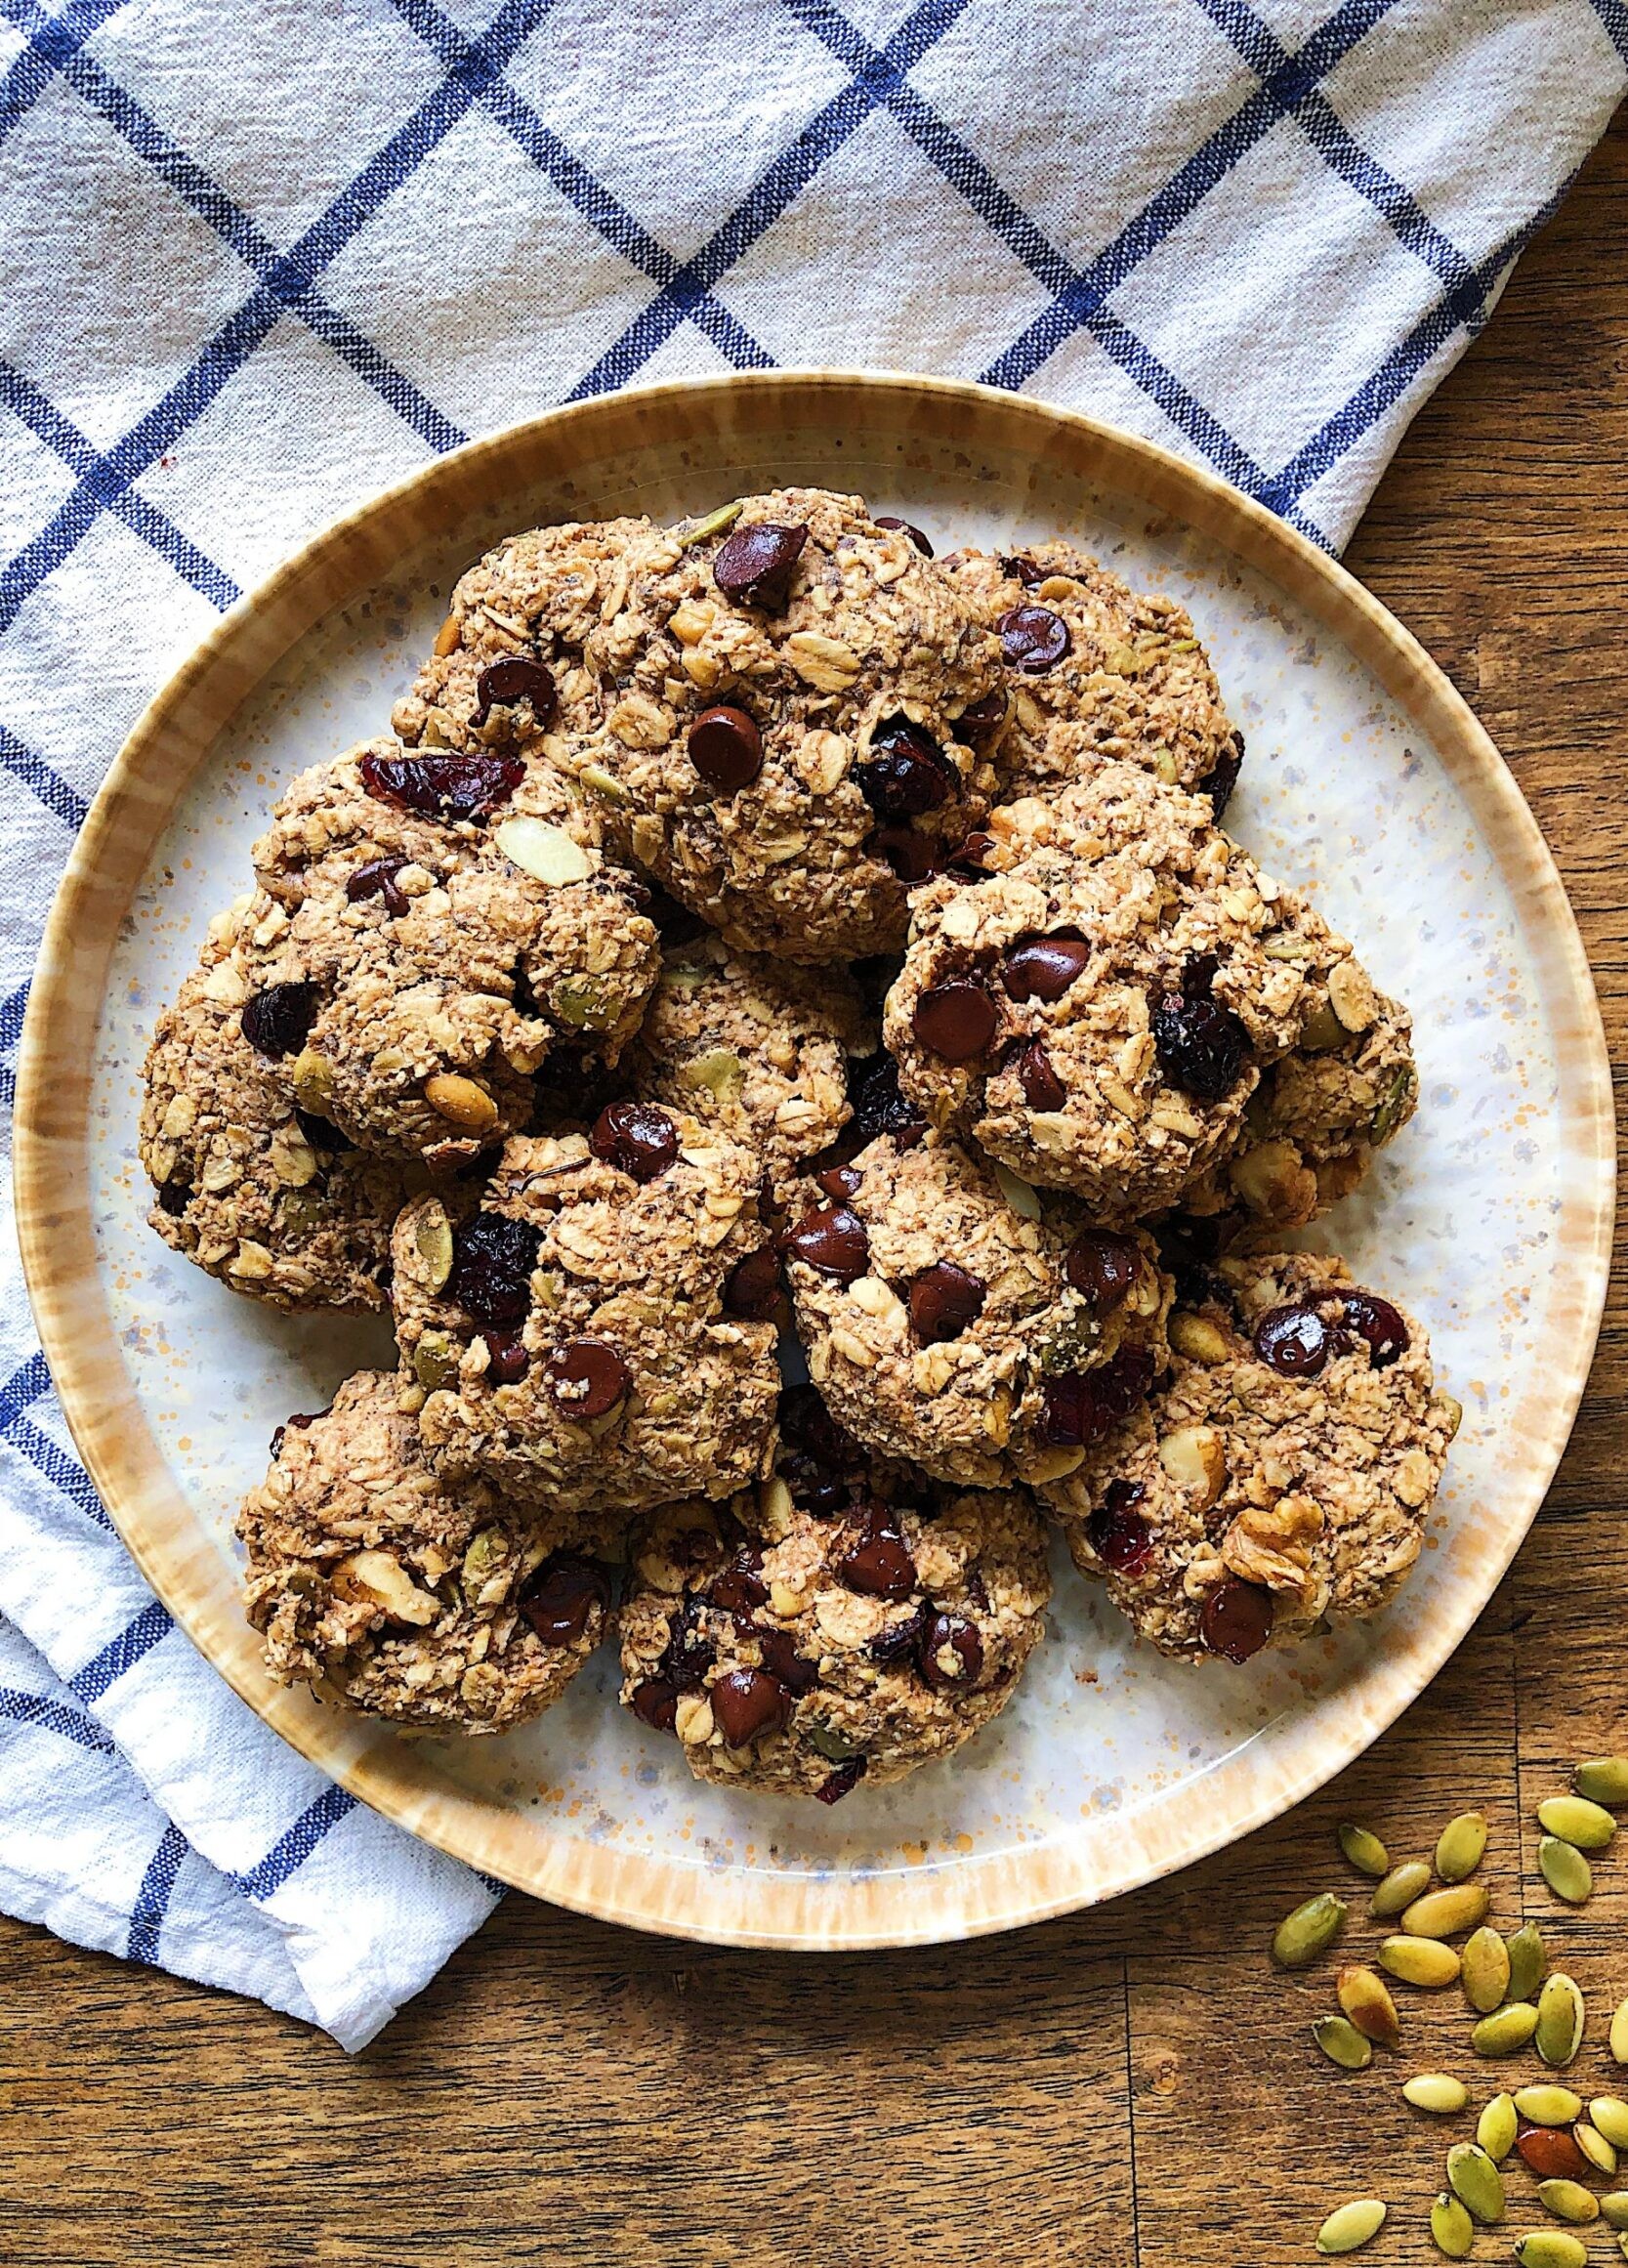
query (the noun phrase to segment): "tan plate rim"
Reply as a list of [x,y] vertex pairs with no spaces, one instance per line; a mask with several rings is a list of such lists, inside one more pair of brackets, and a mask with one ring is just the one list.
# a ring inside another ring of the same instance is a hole
[[[437,460],[324,530],[228,613],[146,709],[94,801],[51,909],[22,1035],[18,1079],[16,1190],[21,1246],[41,1340],[79,1453],[139,1567],[180,1624],[248,1704],[309,1759],[377,1810],[462,1860],[560,1905],[653,1931],[737,1945],[815,1950],[938,1942],[1018,1926],[1132,1889],[1238,1838],[1304,1799],[1364,1749],[1429,1682],[1471,1628],[1531,1523],[1565,1447],[1593,1356],[1607,1282],[1614,1203],[1614,1127],[1609,1068],[1598,1002],[1571,908],[1542,835],[1489,736],[1413,637],[1343,568],[1261,506],[1160,447],[1073,411],[958,381],[831,370],[742,374],[646,387],[564,407]],[[1177,1821],[1167,1795],[1119,1818],[1120,1851],[1108,1866],[1067,1842],[862,1878],[813,1880],[740,1869],[729,1873],[550,1835],[542,1822],[417,1774],[413,1746],[270,1684],[241,1614],[222,1608],[222,1564],[173,1480],[130,1390],[101,1285],[86,1182],[91,1056],[113,939],[155,838],[217,734],[272,662],[349,591],[388,567],[398,523],[421,534],[439,511],[474,507],[517,462],[563,480],[616,434],[629,446],[653,437],[752,435],[797,423],[836,433],[867,423],[1024,452],[1039,477],[1053,464],[1192,527],[1287,590],[1367,666],[1430,740],[1489,836],[1540,975],[1562,1068],[1563,1214],[1554,1240],[1565,1276],[1550,1303],[1551,1353],[1513,1417],[1528,1454],[1503,1487],[1508,1509],[1457,1586],[1454,1612],[1366,1666],[1336,1707],[1309,1720],[1287,1765],[1247,1743],[1207,1777],[1208,1800]]]

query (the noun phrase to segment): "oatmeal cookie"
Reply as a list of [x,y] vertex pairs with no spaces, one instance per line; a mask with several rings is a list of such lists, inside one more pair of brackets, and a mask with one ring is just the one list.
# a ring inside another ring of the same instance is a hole
[[1046,796],[1109,761],[1124,760],[1150,771],[1165,783],[1209,796],[1219,820],[1237,779],[1244,738],[1228,720],[1216,676],[1185,609],[1165,596],[1139,596],[1117,576],[1071,544],[1053,540],[1002,558],[965,550],[942,563],[978,620],[995,631],[1002,643],[1009,709],[998,751],[1006,797]]
[[412,1168],[356,1152],[337,1128],[297,1109],[270,1076],[265,1059],[243,1036],[242,1016],[250,995],[234,950],[241,908],[233,908],[213,921],[199,965],[159,1020],[146,1058],[138,1148],[158,1198],[148,1221],[167,1244],[235,1289],[286,1310],[380,1310],[387,1305],[391,1228],[413,1184]]
[[243,1029],[292,1097],[368,1149],[450,1166],[528,1122],[534,1074],[556,1041],[590,1045],[612,1062],[637,1024],[660,967],[656,932],[642,904],[643,885],[603,858],[594,816],[559,773],[517,756],[408,750],[392,739],[370,742],[295,779],[254,851],[260,891],[240,929],[238,948],[252,993]]
[[1146,1233],[1102,1231],[1071,1200],[1038,1193],[935,1131],[912,1143],[887,1135],[824,1175],[815,1200],[783,1239],[786,1271],[811,1375],[842,1424],[871,1449],[963,1487],[996,1488],[1064,1471],[1142,1399],[1167,1358],[1163,1326],[1172,1289]]
[[450,1487],[430,1471],[397,1377],[364,1370],[345,1381],[328,1412],[290,1419],[273,1440],[271,1470],[242,1505],[237,1527],[247,1551],[246,1605],[250,1623],[264,1634],[267,1667],[281,1684],[308,1683],[319,1697],[428,1733],[475,1735],[506,1732],[535,1717],[558,1699],[603,1636],[609,1616],[612,1571],[594,1555],[598,1538],[550,1508],[504,1503],[481,1482]]
[[1243,1660],[1266,1645],[1300,1641],[1322,1620],[1369,1617],[1388,1602],[1420,1553],[1423,1528],[1461,1411],[1435,1384],[1427,1336],[1416,1319],[1355,1283],[1342,1260],[1297,1254],[1223,1260],[1170,1316],[1171,1371],[1148,1404],[1086,1454],[1076,1471],[1041,1490],[1065,1522],[1071,1552],[1084,1572],[1106,1575],[1111,1594],[1141,1633],[1166,1654]]
[[664,1507],[634,1531],[630,1583],[620,1616],[624,1701],[646,1725],[676,1734],[696,1779],[835,1802],[861,1781],[882,1785],[959,1747],[1002,1709],[1042,1632],[1050,1586],[1042,1525],[1019,1492],[942,1493],[921,1481],[894,1501],[864,1500],[828,1519],[796,1509],[777,1481],[730,1508],[694,1502]]
[[853,981],[838,967],[811,970],[760,956],[735,954],[716,936],[706,935],[668,953],[660,981],[624,1065],[633,1091],[684,1111],[757,1154],[770,1173],[776,1202],[785,1203],[800,1164],[835,1142],[849,1118],[848,1062],[875,1037]]
[[772,1291],[773,1266],[758,1212],[759,1160],[693,1119],[644,1103],[608,1106],[589,1134],[514,1138],[485,1188],[462,1187],[409,1205],[396,1228],[394,1300],[403,1365],[426,1394],[420,1429],[432,1464],[449,1480],[479,1473],[522,1499],[540,1494],[562,1509],[634,1510],[689,1493],[725,1495],[751,1482],[767,1467],[778,1382],[773,1326],[760,1319],[763,1284]]
[[859,500],[810,488],[751,496],[701,522],[633,539],[626,600],[589,638],[588,664],[607,687],[605,729],[560,758],[600,800],[615,842],[738,948],[810,963],[865,955],[898,945],[906,928],[906,893],[981,815],[996,779],[979,745],[994,718],[999,643],[976,624],[948,579],[900,529],[878,526]]
[[993,814],[980,849],[982,880],[941,874],[915,893],[905,969],[889,993],[883,1029],[905,1093],[938,1126],[968,1134],[1028,1183],[1072,1189],[1099,1218],[1123,1221],[1165,1208],[1237,1145],[1262,1068],[1291,1050],[1352,954],[1298,893],[1268,876],[1213,823],[1210,804],[1117,762],[1043,803],[1030,797]]

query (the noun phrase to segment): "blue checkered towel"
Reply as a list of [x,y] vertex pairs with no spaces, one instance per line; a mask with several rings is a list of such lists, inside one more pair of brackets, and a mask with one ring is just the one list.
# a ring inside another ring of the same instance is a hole
[[[1515,260],[1609,117],[1628,65],[1628,0],[361,0],[319,9],[252,0],[0,0],[0,1097],[53,885],[89,799],[139,707],[217,614],[314,528],[435,452],[567,399],[660,375],[791,362],[939,368],[1076,402],[1212,466],[1330,548],[1344,541],[1407,419],[1485,319]],[[201,1661],[136,1575],[72,1453],[13,1267],[0,1287],[0,1905],[84,1943],[259,1995],[360,2045],[489,1911],[491,1887],[355,1805],[265,1731]]]

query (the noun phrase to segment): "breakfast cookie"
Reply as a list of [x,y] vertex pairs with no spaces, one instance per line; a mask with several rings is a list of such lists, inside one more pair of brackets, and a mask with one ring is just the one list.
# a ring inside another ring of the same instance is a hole
[[280,802],[254,852],[260,892],[240,927],[238,948],[251,992],[242,1027],[274,1076],[308,1112],[327,1116],[362,1147],[449,1166],[528,1123],[534,1074],[556,1041],[591,1047],[612,1062],[635,1028],[660,966],[656,932],[642,904],[643,886],[602,856],[595,818],[572,787],[547,765],[507,754],[409,750],[386,738],[300,776]]
[[836,1141],[849,1115],[848,1058],[873,1042],[875,1029],[847,972],[832,966],[814,970],[761,956],[734,954],[718,936],[707,934],[667,953],[662,976],[623,1066],[633,1092],[685,1112],[757,1154],[771,1176],[776,1203],[786,1203],[799,1165]]
[[446,1485],[429,1468],[397,1377],[364,1370],[345,1381],[328,1412],[290,1419],[273,1440],[271,1470],[241,1507],[237,1529],[247,1550],[246,1607],[251,1624],[264,1633],[267,1667],[282,1684],[308,1683],[319,1697],[430,1734],[504,1733],[537,1716],[559,1697],[598,1644],[609,1617],[613,1571],[592,1555],[596,1537],[548,1508],[505,1503],[483,1482]]
[[1290,1051],[1351,953],[1297,892],[1271,879],[1214,824],[1209,802],[1116,762],[1042,803],[1031,797],[993,813],[980,844],[982,880],[942,873],[914,893],[906,965],[889,994],[883,1029],[905,1094],[939,1126],[967,1134],[1030,1184],[1069,1188],[1102,1219],[1133,1219],[1178,1202],[1185,1190],[1237,1146],[1262,1068]]
[[1100,1439],[1141,1400],[1167,1358],[1163,1324],[1172,1290],[1146,1233],[1099,1230],[1071,1199],[1043,1196],[937,1132],[909,1145],[887,1135],[824,1175],[813,1202],[782,1239],[785,1266],[811,1376],[839,1421],[868,1448],[964,1487],[996,1488],[1068,1469],[1085,1442]]
[[1082,1571],[1102,1575],[1139,1633],[1167,1654],[1243,1660],[1269,1643],[1291,1644],[1321,1622],[1371,1616],[1389,1600],[1419,1555],[1424,1525],[1461,1411],[1436,1385],[1423,1326],[1389,1301],[1355,1285],[1343,1261],[1296,1254],[1221,1261],[1170,1315],[1171,1370],[1148,1403],[1085,1454],[1077,1470],[1041,1490],[1065,1522],[1071,1551]]
[[965,837],[996,785],[981,745],[997,715],[998,641],[977,626],[946,575],[899,529],[877,525],[857,498],[794,488],[747,498],[704,520],[632,540],[626,600],[590,637],[587,661],[606,687],[604,730],[560,756],[600,802],[615,842],[738,948],[812,963],[871,954],[903,942],[907,889]]
[[696,1779],[835,1802],[861,1781],[882,1785],[958,1748],[1002,1709],[1042,1631],[1050,1588],[1042,1523],[1019,1492],[942,1493],[921,1481],[895,1501],[862,1500],[828,1518],[796,1509],[778,1481],[728,1507],[694,1502],[665,1506],[635,1528],[628,1588],[620,1614],[624,1701],[646,1725],[676,1734]]
[[774,1288],[774,1266],[758,1214],[759,1159],[694,1119],[644,1103],[618,1103],[602,1112],[590,1134],[514,1138],[484,1188],[464,1185],[409,1205],[397,1224],[393,1295],[403,1365],[425,1395],[420,1431],[433,1465],[449,1480],[481,1473],[507,1492],[571,1510],[634,1510],[689,1493],[727,1495],[767,1470],[778,1381],[773,1325],[759,1319]]
[[1004,557],[965,550],[942,562],[976,617],[1001,638],[1009,712],[998,749],[1006,798],[1046,795],[1113,760],[1131,761],[1169,784],[1211,797],[1216,819],[1221,819],[1242,765],[1243,739],[1228,720],[1216,676],[1184,607],[1163,596],[1137,596],[1122,579],[1069,543],[1052,540]]
[[233,951],[241,909],[234,908],[212,921],[200,964],[160,1018],[146,1058],[138,1148],[158,1198],[148,1221],[167,1244],[232,1287],[282,1309],[377,1310],[388,1305],[391,1227],[409,1193],[412,1168],[356,1152],[334,1125],[299,1111],[268,1074],[267,1062],[243,1036],[242,1018],[250,993]]

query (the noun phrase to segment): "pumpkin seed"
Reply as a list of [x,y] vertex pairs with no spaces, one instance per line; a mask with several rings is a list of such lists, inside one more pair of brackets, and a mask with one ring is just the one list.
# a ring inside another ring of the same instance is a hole
[[1316,2238],[1316,2249],[1322,2255],[1342,2255],[1355,2251],[1369,2241],[1384,2224],[1388,2208],[1383,2202],[1376,2200],[1357,2200],[1343,2205],[1325,2219]]
[[1456,1817],[1443,1828],[1436,1846],[1435,1861],[1437,1874],[1445,1884],[1457,1884],[1473,1873],[1484,1854],[1488,1832],[1487,1820],[1479,1812],[1467,1812]]
[[1617,2242],[1619,2249],[1625,2259],[1628,2259],[1628,2229],[1617,2234]]
[[1436,1940],[1409,1935],[1397,1935],[1383,1939],[1376,1955],[1381,1967],[1405,1982],[1431,1989],[1449,1985],[1459,1977],[1461,1966],[1460,1956],[1454,1949]]
[[1280,1922],[1272,1940],[1272,1957],[1282,1967],[1295,1968],[1307,1966],[1328,1948],[1343,1925],[1348,1910],[1344,1902],[1325,1891],[1303,1903]]
[[1598,1804],[1582,1796],[1562,1794],[1548,1798],[1538,1806],[1537,1819],[1546,1831],[1582,1850],[1596,1851],[1606,1849],[1614,1837],[1616,1824],[1610,1813]]
[[1613,2229],[1628,2230],[1628,2191],[1618,2191],[1604,2195],[1600,2200],[1602,2215]]
[[1546,1969],[1546,1956],[1540,1931],[1534,1923],[1527,1922],[1505,1940],[1510,1959],[1510,1977],[1506,1995],[1513,2000],[1534,2000]]
[[1580,1795],[1600,1804],[1617,1806],[1628,1804],[1628,1757],[1612,1756],[1581,1761],[1573,1770],[1573,1785]]
[[1501,2162],[1515,2145],[1519,2128],[1519,2120],[1513,2099],[1509,2093],[1501,2092],[1489,2100],[1482,2112],[1477,2125],[1476,2140],[1495,2162]]
[[1594,2126],[1607,2140],[1619,2149],[1628,2149],[1628,2103],[1613,2096],[1600,2096],[1589,2103],[1589,2117]]
[[1582,2041],[1585,2019],[1585,2003],[1580,1990],[1569,1976],[1558,1971],[1547,1978],[1539,1997],[1535,2040],[1540,2057],[1553,2068],[1564,2068],[1573,2060]]
[[738,500],[722,507],[694,522],[678,534],[676,539],[680,547],[687,549],[731,527],[738,519],[743,508],[743,502]]
[[1370,1901],[1369,1912],[1375,1919],[1390,1919],[1398,1914],[1428,1888],[1431,1878],[1431,1867],[1424,1861],[1409,1861],[1393,1868],[1378,1884]]
[[1342,1823],[1336,1831],[1340,1847],[1347,1860],[1362,1873],[1378,1880],[1389,1871],[1390,1862],[1386,1847],[1378,1836],[1365,1827],[1354,1823]]
[[1399,2045],[1399,2025],[1395,2002],[1382,1979],[1371,1969],[1356,1963],[1341,1967],[1336,1979],[1336,1996],[1343,2013],[1365,2038],[1394,2048]]
[[1344,2070],[1358,2071],[1366,2069],[1372,2059],[1372,2044],[1343,2016],[1326,2016],[1314,2023],[1313,2030],[1316,2043],[1328,2059]]
[[1586,2268],[1587,2252],[1581,2241],[1563,2231],[1538,2231],[1523,2236],[1514,2247],[1514,2256],[1522,2268]]
[[1608,2177],[1617,2173],[1618,2160],[1616,2148],[1588,2121],[1578,2121],[1572,2128],[1573,2137],[1582,2153],[1597,2171]]
[[1450,2116],[1463,2109],[1468,2099],[1468,2089],[1462,2081],[1452,2075],[1434,2073],[1416,2075],[1405,2081],[1401,2090],[1405,2100],[1414,2107],[1434,2115]]
[[1579,2183],[1562,2178],[1552,2178],[1537,2183],[1537,2195],[1547,2209],[1559,2218],[1577,2225],[1586,2225],[1599,2217],[1599,2205],[1593,2194]]
[[1515,2092],[1513,2099],[1518,2116],[1534,2123],[1554,2127],[1568,2125],[1578,2119],[1582,2110],[1582,2100],[1571,2090],[1553,2081],[1522,2087]]
[[1620,2065],[1628,2065],[1628,2000],[1624,2000],[1614,2012],[1609,2029],[1608,2043],[1613,2060]]
[[1577,1847],[1559,1837],[1545,1835],[1540,1840],[1538,1851],[1539,1869],[1550,1889],[1567,1904],[1582,1905],[1591,1894],[1593,1885],[1592,1872],[1588,1860]]
[[454,1241],[451,1224],[444,1207],[438,1200],[430,1199],[415,1226],[414,1239],[417,1252],[422,1264],[422,1282],[431,1293],[438,1293],[444,1286],[450,1274],[454,1253]]
[[1483,1925],[1475,1931],[1465,1946],[1462,1956],[1462,1980],[1466,1996],[1472,2008],[1480,2014],[1489,2013],[1501,2005],[1509,1993],[1511,1965],[1508,1950],[1501,1936],[1489,1926]]
[[1411,1903],[1400,1915],[1402,1931],[1417,1937],[1443,1939],[1474,1928],[1483,1920],[1490,1904],[1489,1892],[1481,1884],[1463,1883],[1425,1894]]
[[1530,2002],[1510,2002],[1496,2012],[1482,2019],[1472,2030],[1471,2042],[1476,2054],[1490,2059],[1503,2058],[1521,2051],[1532,2038],[1538,2023],[1538,2008]]
[[1474,2225],[1463,2204],[1448,2191],[1443,2191],[1437,2199],[1431,2210],[1429,2226],[1432,2237],[1439,2250],[1448,2258],[1461,2259],[1468,2257],[1474,2246]]
[[1446,2166],[1449,2186],[1475,2218],[1484,2225],[1490,2225],[1502,2218],[1505,2208],[1504,2186],[1497,2167],[1487,2154],[1477,2144],[1456,2144],[1447,2152]]

